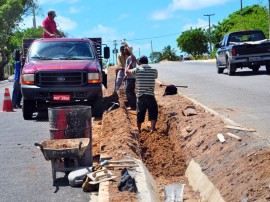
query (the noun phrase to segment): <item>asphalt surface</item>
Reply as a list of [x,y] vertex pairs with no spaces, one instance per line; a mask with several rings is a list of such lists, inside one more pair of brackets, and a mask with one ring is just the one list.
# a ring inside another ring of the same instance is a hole
[[270,128],[269,124],[270,118],[270,101],[269,103],[270,93],[269,76],[265,71],[265,67],[261,67],[259,72],[255,73],[246,68],[237,70],[235,76],[228,76],[225,69],[224,74],[217,74],[215,65],[215,61],[185,61],[183,62],[167,62],[151,65],[158,69],[159,74],[158,78],[163,84],[185,85],[189,88],[178,88],[178,92],[182,93],[187,96],[218,112],[220,114],[230,119],[244,127],[256,129],[259,136],[270,139]]
[[13,84],[12,82],[2,82],[0,85],[0,97],[1,101],[0,106],[0,151],[1,155],[0,160],[0,176],[1,182],[0,184],[1,202],[9,202],[26,201],[33,202],[37,201],[42,202],[58,202],[62,201],[73,202],[75,201],[82,202],[91,200],[89,193],[83,192],[82,188],[74,188],[68,185],[68,180],[64,177],[64,173],[57,172],[57,180],[53,184],[51,168],[51,162],[45,160],[43,155],[39,149],[34,144],[50,139],[49,124],[47,114],[47,112],[39,113],[37,119],[29,121],[23,120],[21,109],[16,109],[15,112],[2,112],[3,99],[5,87],[8,87],[11,94],[12,94]]

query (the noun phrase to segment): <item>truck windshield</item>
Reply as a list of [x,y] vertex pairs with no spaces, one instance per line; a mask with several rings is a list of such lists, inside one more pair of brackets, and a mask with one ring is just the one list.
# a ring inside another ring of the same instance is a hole
[[75,41],[67,42],[63,42],[47,41],[45,42],[39,41],[33,43],[29,55],[29,60],[82,60],[90,60],[95,58],[95,56],[92,49],[90,44],[86,42]]

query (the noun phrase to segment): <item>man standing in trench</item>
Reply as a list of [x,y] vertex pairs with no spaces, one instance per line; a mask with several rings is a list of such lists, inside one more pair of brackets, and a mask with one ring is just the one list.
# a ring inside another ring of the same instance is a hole
[[[156,124],[158,116],[158,106],[155,97],[154,93],[155,87],[155,79],[157,79],[158,74],[157,70],[153,68],[148,65],[148,58],[144,55],[140,57],[138,61],[139,67],[132,69],[132,62],[129,66],[126,71],[127,76],[128,75],[133,75],[136,77],[137,99],[137,125],[139,133],[141,133],[141,126],[144,121],[146,113],[147,109],[148,111],[149,121],[151,121],[151,132],[156,130]],[[132,61],[136,61],[136,57],[132,54]]]
[[42,23],[43,31],[43,38],[56,38],[57,36],[64,37],[64,35],[57,29],[56,22],[55,23],[54,19],[56,16],[56,14],[54,10],[49,10],[48,12],[48,16],[44,19]]

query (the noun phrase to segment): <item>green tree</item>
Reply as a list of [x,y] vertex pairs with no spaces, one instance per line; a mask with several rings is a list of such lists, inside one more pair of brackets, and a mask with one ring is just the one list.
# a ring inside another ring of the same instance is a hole
[[237,31],[242,30],[254,30],[258,29],[263,31],[267,38],[269,34],[268,27],[268,10],[265,6],[261,6],[256,4],[255,5],[244,7],[241,12],[241,10],[235,12],[231,14],[221,22],[218,22],[218,24],[213,26],[212,36],[212,40],[214,44],[216,44],[220,42],[225,34],[229,32]]
[[22,16],[28,13],[29,13],[34,4],[35,6],[34,0],[5,0],[7,1],[0,0],[0,28],[1,26],[0,33],[0,56],[1,54],[0,61],[0,80],[4,80],[4,68],[8,63],[10,59],[11,53],[12,53],[14,48],[10,42],[14,32],[19,25],[19,24],[22,20]]
[[167,46],[163,48],[165,49],[163,49],[161,54],[162,60],[176,61],[180,59],[179,58],[176,54],[176,50],[171,48],[171,46],[169,45]]
[[151,59],[152,63],[157,63],[161,61],[162,59],[162,53],[160,52],[154,52],[150,54],[149,58]]
[[178,47],[183,51],[189,54],[196,55],[201,55],[205,53],[208,53],[208,40],[207,36],[204,31],[204,30],[200,28],[196,28],[196,29],[186,31],[181,34],[177,39]]

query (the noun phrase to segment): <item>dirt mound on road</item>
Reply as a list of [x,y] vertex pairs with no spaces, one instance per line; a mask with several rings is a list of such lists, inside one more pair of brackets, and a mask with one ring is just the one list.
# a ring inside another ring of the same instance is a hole
[[[252,132],[229,129],[225,128],[226,123],[219,117],[208,112],[202,107],[197,105],[190,100],[180,95],[162,96],[166,87],[156,86],[156,96],[159,107],[159,117],[157,125],[157,132],[150,133],[150,122],[145,122],[142,127],[142,132],[139,136],[136,126],[136,112],[131,110],[127,110],[125,106],[125,96],[123,93],[113,94],[114,78],[114,67],[109,67],[108,72],[108,88],[105,92],[105,108],[108,109],[116,99],[120,101],[120,107],[104,114],[101,132],[102,134],[99,139],[94,140],[94,144],[100,144],[102,149],[102,155],[113,157],[115,159],[121,159],[130,156],[143,160],[145,164],[156,180],[160,193],[160,198],[163,199],[163,189],[165,185],[176,183],[182,183],[186,184],[185,191],[185,199],[199,200],[199,194],[192,191],[192,188],[184,174],[191,159],[197,162],[201,167],[203,172],[215,186],[225,201],[270,201],[270,152],[269,141],[261,138]],[[120,201],[131,197],[130,201],[136,201],[136,195],[129,193],[119,192],[116,187],[116,183],[112,183],[110,189],[114,191],[111,195],[110,201]],[[183,112],[188,106],[192,106],[196,111],[197,115],[185,116]],[[222,144],[217,137],[218,132],[223,134],[226,141]],[[241,141],[227,135],[225,135],[229,132],[240,137]]]

